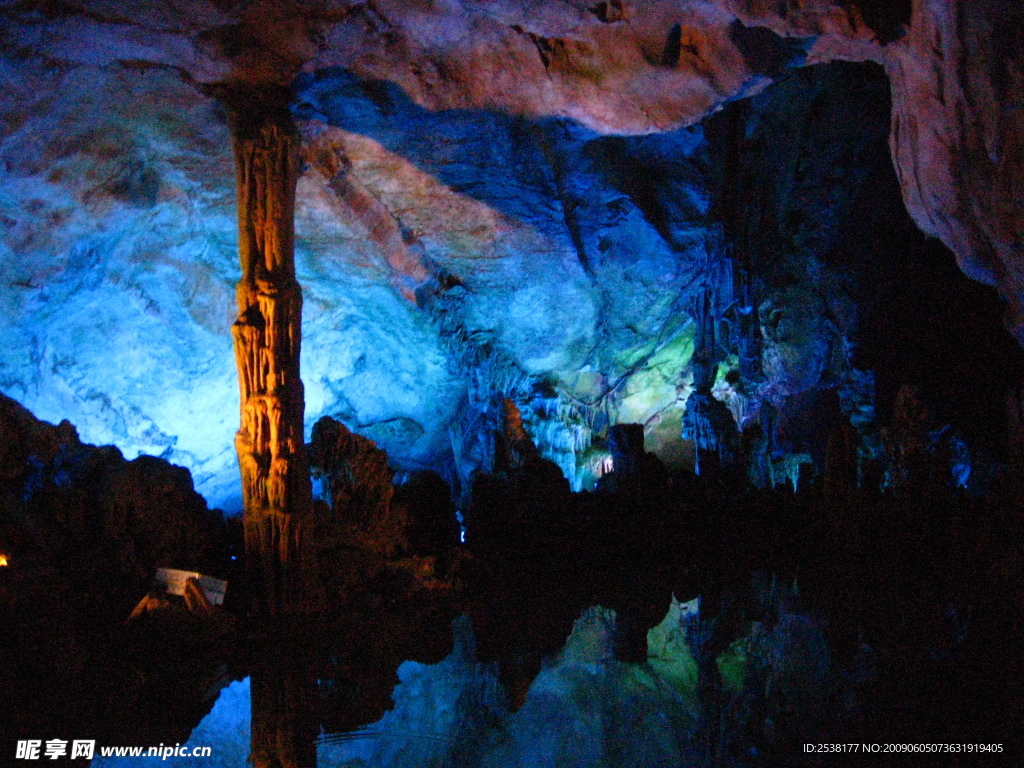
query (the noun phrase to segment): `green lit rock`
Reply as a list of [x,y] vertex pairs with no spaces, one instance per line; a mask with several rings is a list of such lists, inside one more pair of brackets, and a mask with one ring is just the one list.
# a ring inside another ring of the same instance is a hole
[[673,596],[668,612],[663,621],[648,632],[648,663],[657,673],[664,680],[682,696],[691,701],[695,701],[698,678],[697,664],[686,641],[686,619],[696,614],[697,609],[694,601],[681,603]]

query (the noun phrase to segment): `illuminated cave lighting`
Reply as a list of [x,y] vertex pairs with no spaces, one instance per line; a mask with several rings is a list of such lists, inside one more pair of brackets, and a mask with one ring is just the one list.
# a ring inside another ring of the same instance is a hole
[[4,554],[0,554],[0,567],[5,567],[9,565],[8,557]]

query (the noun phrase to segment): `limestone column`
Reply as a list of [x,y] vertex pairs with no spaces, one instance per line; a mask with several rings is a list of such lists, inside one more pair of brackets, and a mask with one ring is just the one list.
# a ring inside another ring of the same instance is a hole
[[242,275],[237,287],[238,317],[233,326],[234,352],[239,376],[241,417],[235,441],[243,484],[245,543],[249,577],[263,609],[273,614],[298,600],[301,588],[298,551],[311,504],[311,485],[304,455],[304,392],[299,373],[302,295],[294,271],[294,204],[299,165],[299,139],[288,107],[289,93],[285,88],[237,88],[221,97],[229,112],[236,168],[238,207],[239,252]]
[[290,647],[287,639],[273,638],[272,642],[280,643],[282,652],[260,661],[250,672],[251,698],[251,748],[249,763],[255,768],[316,768],[317,760],[316,738],[319,732],[319,721],[316,710],[317,696],[316,680],[309,667],[302,658],[302,649]]

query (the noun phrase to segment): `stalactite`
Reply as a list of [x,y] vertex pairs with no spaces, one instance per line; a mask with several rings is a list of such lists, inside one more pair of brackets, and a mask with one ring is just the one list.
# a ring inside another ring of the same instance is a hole
[[523,399],[520,405],[526,430],[542,456],[556,463],[569,481],[573,491],[581,491],[588,481],[593,482],[594,478],[590,466],[581,462],[581,457],[590,448],[599,414],[608,406],[603,400],[600,407],[571,400],[565,393],[552,391],[548,396],[536,392]]
[[272,613],[297,605],[301,591],[299,556],[303,530],[307,522],[311,501],[311,487],[304,454],[303,426],[304,394],[299,372],[302,298],[294,267],[294,206],[298,167],[298,137],[287,107],[289,95],[283,89],[241,88],[219,94],[229,111],[235,159],[238,203],[239,252],[242,275],[237,287],[238,317],[233,327],[236,364],[238,368],[241,406],[240,425],[235,442],[242,477],[246,552],[250,575],[261,598],[262,608]]

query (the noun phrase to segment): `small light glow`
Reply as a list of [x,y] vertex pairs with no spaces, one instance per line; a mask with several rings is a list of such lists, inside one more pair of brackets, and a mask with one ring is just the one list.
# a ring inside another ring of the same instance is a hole
[[0,554],[0,567],[3,567],[8,566],[8,559],[6,555],[4,554]]

